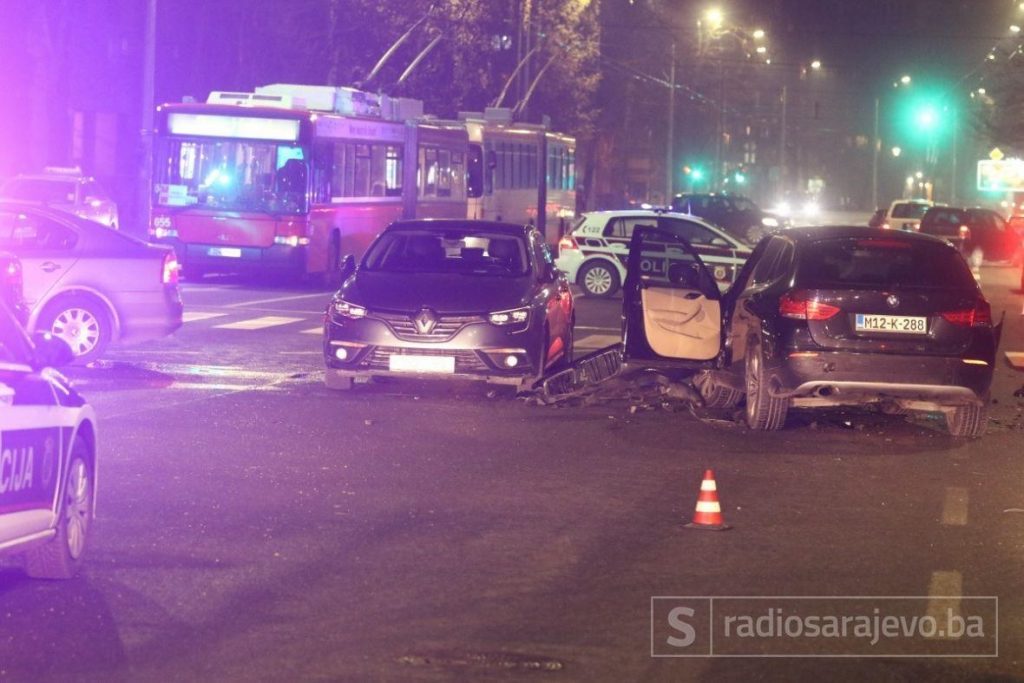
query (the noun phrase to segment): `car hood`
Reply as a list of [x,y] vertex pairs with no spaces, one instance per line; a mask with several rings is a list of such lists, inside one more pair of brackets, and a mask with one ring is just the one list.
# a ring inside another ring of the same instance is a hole
[[440,313],[468,313],[477,314],[510,309],[526,305],[530,302],[533,279],[529,276],[507,277],[472,275],[420,273],[409,274],[359,271],[347,281],[337,295],[349,302],[373,310],[413,313],[425,307]]

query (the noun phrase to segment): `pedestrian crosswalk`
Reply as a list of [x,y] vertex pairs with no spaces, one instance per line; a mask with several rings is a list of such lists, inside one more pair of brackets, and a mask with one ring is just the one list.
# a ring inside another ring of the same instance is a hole
[[[307,327],[312,321],[312,317],[300,317],[281,315],[264,315],[239,318],[237,312],[191,310],[184,313],[183,318],[184,323],[207,323],[211,329],[244,331],[248,332],[272,329],[286,329],[290,326],[298,328],[298,323],[302,323],[303,327],[294,331],[303,335],[322,335],[323,326]],[[578,326],[575,347],[582,350],[590,350],[602,348],[618,343],[622,339],[617,330],[611,328],[584,326]]]

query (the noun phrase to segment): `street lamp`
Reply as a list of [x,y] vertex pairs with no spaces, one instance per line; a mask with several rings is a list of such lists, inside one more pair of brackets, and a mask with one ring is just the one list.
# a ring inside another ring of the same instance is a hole
[[705,19],[711,29],[716,30],[720,29],[724,22],[724,13],[720,8],[714,7],[709,9],[705,13]]
[[820,70],[822,66],[822,64],[820,60],[816,59],[812,61],[810,65],[812,70]]

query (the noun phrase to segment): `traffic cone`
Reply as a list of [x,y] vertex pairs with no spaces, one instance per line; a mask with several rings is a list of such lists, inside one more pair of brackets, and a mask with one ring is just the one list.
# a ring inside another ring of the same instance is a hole
[[707,469],[704,474],[696,506],[695,514],[691,523],[685,525],[685,528],[711,530],[727,530],[733,528],[724,522],[717,493],[717,486],[712,469]]

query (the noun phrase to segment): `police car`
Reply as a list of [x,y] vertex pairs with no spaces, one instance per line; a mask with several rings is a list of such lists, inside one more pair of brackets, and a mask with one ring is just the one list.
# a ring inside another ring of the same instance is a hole
[[42,332],[30,340],[6,306],[0,302],[0,556],[18,555],[23,558],[26,574],[39,578],[69,578],[75,575],[83,559],[94,515],[96,476],[96,418],[93,410],[53,368],[71,361],[74,355],[65,341]]
[[630,241],[635,228],[639,226],[660,228],[682,237],[695,249],[714,276],[719,287],[723,291],[731,285],[742,265],[753,251],[750,247],[735,237],[691,215],[653,210],[593,211],[583,215],[571,232],[559,242],[559,254],[555,265],[565,273],[570,281],[579,285],[588,296],[607,298],[613,296],[620,288],[625,278]]

